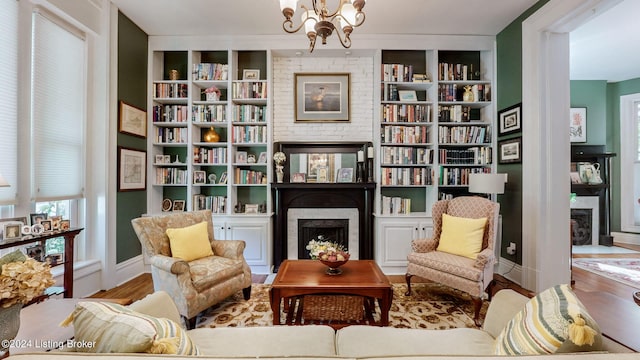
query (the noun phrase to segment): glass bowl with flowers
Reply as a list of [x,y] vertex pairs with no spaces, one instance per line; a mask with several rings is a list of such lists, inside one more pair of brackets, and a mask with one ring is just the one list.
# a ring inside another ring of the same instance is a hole
[[338,275],[342,273],[342,270],[338,268],[345,264],[349,259],[350,255],[343,245],[329,240],[322,235],[318,235],[316,239],[311,240],[306,247],[312,259],[317,260],[328,267],[326,273],[330,275]]

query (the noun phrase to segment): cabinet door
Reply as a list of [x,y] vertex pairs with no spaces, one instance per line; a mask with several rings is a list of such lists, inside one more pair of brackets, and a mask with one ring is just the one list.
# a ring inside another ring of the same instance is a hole
[[244,240],[246,243],[246,247],[244,253],[244,257],[249,265],[267,265],[268,259],[267,245],[268,237],[268,222],[257,220],[253,221],[235,220],[229,220],[227,223],[227,239],[234,240]]
[[381,267],[402,267],[406,268],[407,262],[407,256],[411,251],[411,241],[419,236],[421,228],[419,222],[416,220],[401,221],[400,219],[392,219],[381,222],[379,227],[380,235],[378,251],[378,260]]

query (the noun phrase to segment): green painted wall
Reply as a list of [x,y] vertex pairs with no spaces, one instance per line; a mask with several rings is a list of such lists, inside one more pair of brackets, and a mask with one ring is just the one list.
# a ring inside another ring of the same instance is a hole
[[587,108],[587,124],[586,128],[587,142],[580,144],[591,145],[606,145],[607,131],[607,82],[603,80],[587,81],[577,81],[575,80],[570,82],[570,97],[571,107],[583,107]]
[[[541,0],[522,14],[496,36],[497,80],[497,107],[498,111],[522,102],[522,22],[550,0]],[[515,242],[518,249],[522,249],[522,164],[507,164],[503,165],[497,164],[497,173],[508,173],[508,181],[505,188],[505,194],[497,197],[501,207],[500,211],[503,221],[503,231],[501,247],[501,256],[522,265],[521,251],[517,252],[515,256],[507,254],[506,249],[510,242]],[[496,139],[499,141],[522,136],[521,131]]]
[[[118,24],[118,99],[146,111],[147,97],[147,62],[148,36],[142,30],[123,14],[119,13]],[[146,191],[117,192],[116,239],[116,262],[120,263],[141,254],[141,246],[134,232],[130,221],[146,212]],[[142,150],[146,150],[146,139],[124,134],[118,132],[117,139],[118,146]]]
[[613,83],[607,85],[607,131],[606,141],[607,149],[617,154],[612,160],[612,177],[614,181],[611,188],[611,231],[620,231],[621,226],[620,221],[620,203],[621,199],[619,182],[614,180],[621,179],[620,152],[620,96],[632,94],[636,93],[640,93],[640,78]]

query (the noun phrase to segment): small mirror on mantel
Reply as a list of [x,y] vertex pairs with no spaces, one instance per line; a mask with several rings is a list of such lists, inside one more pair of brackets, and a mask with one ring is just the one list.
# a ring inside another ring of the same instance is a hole
[[357,166],[357,157],[356,153],[291,153],[289,170],[291,175],[298,174],[304,174],[305,182],[326,182],[330,183],[337,182],[337,176],[341,169],[351,169],[355,173]]

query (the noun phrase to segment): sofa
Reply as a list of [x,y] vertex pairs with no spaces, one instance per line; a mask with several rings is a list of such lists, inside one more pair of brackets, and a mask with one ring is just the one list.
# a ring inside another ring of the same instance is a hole
[[[325,358],[354,359],[416,360],[421,359],[474,359],[480,357],[484,359],[500,359],[505,357],[493,355],[497,338],[530,303],[530,299],[514,291],[506,289],[500,291],[494,296],[488,309],[483,327],[479,329],[465,328],[437,330],[406,329],[366,326],[349,326],[336,331],[325,325],[256,327],[234,328],[200,328],[184,331],[200,351],[199,359],[247,359],[254,358],[319,359]],[[640,355],[597,335],[594,351],[527,356],[536,360],[555,359],[587,360],[600,359],[640,360]],[[78,360],[97,356],[108,358],[148,360],[172,358],[186,358],[191,356],[140,354],[89,354],[68,351],[11,355],[10,360],[46,359],[53,360]],[[162,317],[179,323],[180,317],[177,308],[167,293],[159,291],[129,306],[128,310],[154,317]]]

